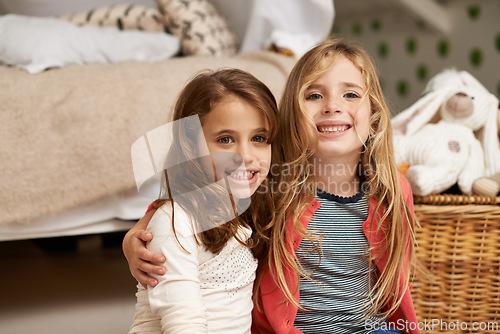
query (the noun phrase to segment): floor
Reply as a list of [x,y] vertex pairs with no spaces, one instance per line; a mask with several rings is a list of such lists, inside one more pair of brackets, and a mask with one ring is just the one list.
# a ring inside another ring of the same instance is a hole
[[130,274],[127,263],[121,251],[122,232],[108,234],[31,240],[0,242],[0,284],[1,288],[0,305],[0,333],[5,334],[66,334],[70,333],[107,334],[122,334],[127,332],[134,314],[136,282]]

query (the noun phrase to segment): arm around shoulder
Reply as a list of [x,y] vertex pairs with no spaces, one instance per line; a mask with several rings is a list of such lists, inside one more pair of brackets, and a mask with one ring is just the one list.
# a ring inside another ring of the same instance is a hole
[[153,263],[162,264],[165,260],[161,254],[156,254],[146,249],[145,243],[153,239],[153,234],[146,230],[149,222],[155,211],[155,210],[147,212],[145,216],[138,221],[135,226],[130,229],[125,236],[122,245],[123,252],[127,260],[131,274],[137,280],[144,286],[149,285],[154,287],[157,283],[156,279],[150,277],[149,275],[154,273],[159,274],[164,274],[164,268],[158,265],[154,265]]

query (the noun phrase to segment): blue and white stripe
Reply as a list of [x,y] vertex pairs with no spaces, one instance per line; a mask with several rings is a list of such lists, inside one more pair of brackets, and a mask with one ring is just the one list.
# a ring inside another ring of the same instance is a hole
[[333,333],[337,334],[346,333],[367,333],[371,332],[364,326],[365,321],[378,322],[384,320],[380,317],[375,315],[368,320],[364,318],[366,314],[363,310],[370,306],[370,288],[373,282],[374,267],[370,268],[366,259],[369,245],[362,229],[362,224],[368,217],[368,201],[366,196],[361,193],[349,198],[345,198],[321,192],[317,196],[322,205],[313,216],[308,226],[308,231],[319,238],[315,243],[320,246],[321,258],[310,241],[304,238],[299,247],[297,255],[306,272],[311,273],[312,280],[303,277],[300,282],[300,303],[306,310],[299,310],[294,325],[305,333]]

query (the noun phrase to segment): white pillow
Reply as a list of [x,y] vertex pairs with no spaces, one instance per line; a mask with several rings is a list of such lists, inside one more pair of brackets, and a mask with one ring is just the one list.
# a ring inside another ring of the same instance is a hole
[[126,4],[132,4],[143,5],[152,8],[157,8],[154,0],[127,0],[125,1],[109,0],[30,0],[0,0],[0,15],[12,13],[12,14],[16,14],[32,16],[53,16],[79,12],[102,6],[117,4],[121,3]]
[[37,73],[52,67],[61,67],[72,64],[99,63],[112,63],[130,60],[143,61],[159,61],[174,56],[180,49],[180,42],[177,37],[164,33],[157,32],[127,31],[120,31],[116,28],[87,26],[77,27],[71,23],[54,18],[30,17],[10,14],[0,17],[0,61],[26,70],[30,73]]

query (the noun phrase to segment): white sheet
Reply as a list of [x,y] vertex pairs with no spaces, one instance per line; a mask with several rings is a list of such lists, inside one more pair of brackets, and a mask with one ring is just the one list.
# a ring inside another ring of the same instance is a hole
[[[240,52],[248,52],[262,49],[275,31],[280,31],[292,36],[297,36],[296,43],[293,48],[297,50],[297,57],[329,35],[333,24],[335,13],[333,0],[217,0],[209,0],[215,4],[220,13],[226,17],[241,41]],[[303,44],[304,35],[309,36],[307,44]]]
[[0,225],[0,241],[29,239],[62,236],[102,233],[127,230],[133,226],[137,220],[144,215],[151,200],[138,195],[136,189],[131,191],[107,197],[95,202],[73,208],[67,211],[56,214],[44,216],[28,222],[16,223]]

